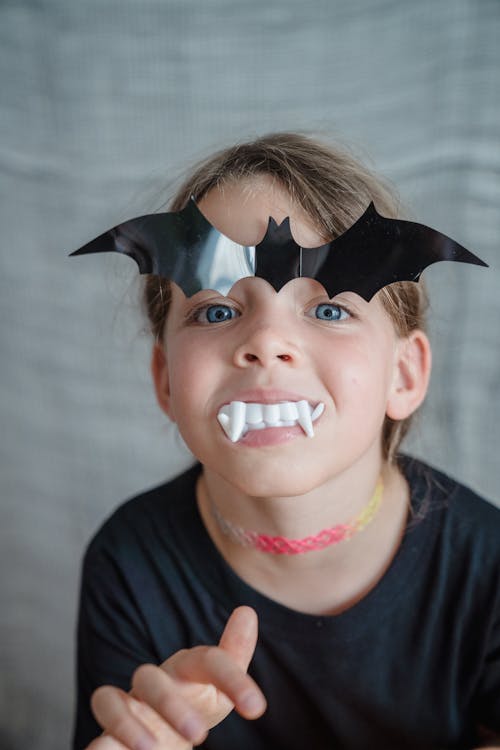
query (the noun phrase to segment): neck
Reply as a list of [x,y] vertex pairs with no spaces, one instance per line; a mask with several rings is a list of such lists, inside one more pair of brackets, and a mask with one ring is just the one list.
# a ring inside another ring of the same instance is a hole
[[383,481],[380,476],[374,492],[369,502],[360,513],[350,520],[322,529],[315,534],[309,534],[302,538],[289,538],[242,528],[223,516],[220,512],[212,497],[205,491],[211,513],[220,531],[236,544],[258,550],[269,554],[282,555],[289,555],[306,554],[324,549],[332,545],[348,541],[372,522],[378,511],[383,497]]
[[410,489],[396,466],[384,466],[380,472],[384,485],[384,496],[379,511],[364,531],[353,536],[349,543],[335,544],[318,551],[297,555],[273,555],[236,544],[221,531],[210,510],[207,491],[216,499],[226,516],[245,528],[266,529],[275,534],[298,538],[351,518],[369,501],[377,482],[377,470],[364,488],[362,482],[352,484],[352,494],[348,494],[349,488],[342,482],[328,484],[323,493],[318,489],[297,497],[252,498],[234,488],[230,490],[207,470],[200,478],[197,489],[199,510],[208,532],[219,551],[233,570],[248,584],[270,598],[296,610],[313,614],[336,614],[352,606],[370,591],[385,573],[399,547],[406,523]]
[[[252,497],[218,475],[205,468],[198,487],[198,502],[204,522],[214,542],[228,562],[286,569],[302,566],[306,568],[322,567],[326,564],[351,556],[355,548],[360,549],[368,538],[373,536],[387,515],[386,505],[393,512],[394,508],[391,499],[397,491],[401,497],[401,478],[396,468],[384,465],[382,461],[371,460],[368,466],[350,468],[300,496]],[[217,521],[217,514],[234,528],[260,532],[266,536],[297,540],[318,536],[318,532],[355,524],[357,528],[366,527],[362,533],[351,534],[349,544],[325,544],[320,550],[316,545],[307,554],[293,555],[269,555],[251,545],[247,547],[237,543],[234,535],[224,533],[223,524]],[[383,502],[379,505],[376,495],[377,482],[380,477],[384,483]],[[218,511],[214,515],[214,505]]]

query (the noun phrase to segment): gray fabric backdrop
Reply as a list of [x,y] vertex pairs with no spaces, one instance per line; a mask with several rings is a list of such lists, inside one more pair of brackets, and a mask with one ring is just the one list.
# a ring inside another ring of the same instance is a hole
[[0,120],[1,262],[0,285],[1,426],[0,611],[0,748],[60,750],[68,746],[72,707],[73,641],[79,565],[85,543],[98,524],[122,499],[180,470],[189,461],[154,402],[148,370],[149,345],[137,307],[137,282],[132,265],[117,257],[88,262],[67,259],[66,253],[120,220],[164,204],[170,181],[185,167],[217,146],[275,129],[303,129],[344,138],[397,185],[418,219],[446,232],[491,263],[491,270],[443,264],[427,272],[432,297],[431,322],[435,354],[434,379],[422,420],[411,441],[411,449],[493,498],[499,498],[500,382],[499,288],[500,186],[499,0],[423,0],[417,3],[398,0],[256,0],[252,3],[223,0],[83,0],[4,0],[0,5],[1,116]]

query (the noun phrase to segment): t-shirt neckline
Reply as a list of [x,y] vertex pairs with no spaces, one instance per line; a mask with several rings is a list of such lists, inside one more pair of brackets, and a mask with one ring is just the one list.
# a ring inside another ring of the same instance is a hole
[[[423,556],[432,544],[438,529],[437,513],[428,511],[417,523],[409,520],[400,544],[388,568],[381,578],[365,596],[349,608],[339,613],[330,615],[317,615],[298,611],[273,600],[244,581],[229,565],[219,551],[208,533],[198,510],[195,488],[201,467],[198,463],[183,476],[190,482],[181,504],[176,505],[176,509],[190,517],[178,526],[185,535],[181,543],[182,552],[193,571],[213,598],[224,607],[228,615],[237,606],[244,604],[251,606],[258,612],[260,625],[289,638],[304,638],[304,632],[313,632],[315,638],[335,636],[348,642],[366,634],[367,629],[373,627],[373,616],[376,611],[379,624],[398,606],[413,587],[418,578],[415,574]],[[418,516],[429,490],[428,473],[433,471],[420,461],[402,455],[399,459],[400,466],[410,486],[413,517]]]

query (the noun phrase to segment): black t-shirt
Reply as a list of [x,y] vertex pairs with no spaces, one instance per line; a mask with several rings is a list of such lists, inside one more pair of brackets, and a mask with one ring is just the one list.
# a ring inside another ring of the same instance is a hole
[[415,460],[402,458],[402,468],[410,484],[412,511],[400,548],[383,578],[359,603],[336,616],[317,616],[294,611],[265,597],[241,580],[222,558],[205,530],[197,509],[194,489],[200,466],[125,503],[108,519],[90,544],[84,560],[78,632],[78,705],[74,750],[84,748],[100,731],[89,709],[90,694],[100,684],[114,684],[128,691],[133,670],[142,663],[160,663],[178,650],[201,644],[216,644],[232,609],[242,603],[254,607],[259,616],[259,642],[249,671],[265,693],[269,706],[263,717],[250,723],[234,712],[209,734],[204,747],[214,750],[254,750],[261,748],[361,749],[472,748],[479,744],[478,725],[500,732],[500,511],[461,485]]

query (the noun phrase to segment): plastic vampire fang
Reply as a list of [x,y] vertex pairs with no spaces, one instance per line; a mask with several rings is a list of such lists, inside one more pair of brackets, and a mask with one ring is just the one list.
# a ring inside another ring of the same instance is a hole
[[212,289],[225,296],[239,279],[254,276],[265,279],[278,291],[290,280],[300,277],[314,278],[323,285],[330,298],[342,292],[355,292],[368,301],[383,287],[397,281],[418,281],[423,270],[435,262],[446,260],[486,266],[483,261],[447,236],[424,225],[408,221],[381,217],[372,202],[361,217],[341,235],[330,242],[315,248],[302,248],[293,240],[288,217],[279,225],[271,217],[264,238],[255,248],[241,246],[220,233],[203,215],[192,198],[182,211],[146,215],[125,222],[106,232],[70,255],[106,252],[118,252],[132,257],[137,263],[141,274],[161,275],[176,283],[188,297],[203,289]]
[[296,402],[286,401],[264,404],[253,402],[234,401],[222,406],[218,413],[217,418],[229,439],[233,442],[237,442],[249,431],[264,429],[268,427],[289,427],[299,424],[304,432],[309,437],[314,437],[313,423],[322,415],[325,407],[324,403],[320,402],[314,407],[306,400]]

